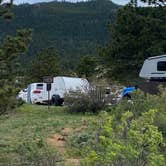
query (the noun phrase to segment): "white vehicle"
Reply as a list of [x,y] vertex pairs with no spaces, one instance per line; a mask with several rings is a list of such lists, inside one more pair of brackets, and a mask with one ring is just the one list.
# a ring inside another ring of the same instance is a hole
[[139,74],[140,77],[150,80],[166,80],[166,55],[162,55],[160,56],[150,57],[144,61],[144,63],[141,70]]
[[34,103],[39,103],[43,104],[47,102],[48,102],[48,97],[46,89],[46,83],[33,83],[28,85],[27,101],[29,103],[36,104]]
[[21,90],[18,94],[17,99],[22,101],[27,102],[27,92],[28,94],[27,89],[25,89]]
[[49,102],[54,105],[62,105],[64,100],[64,96],[65,94],[70,92],[71,91],[79,91],[83,93],[85,93],[86,92],[89,85],[88,81],[86,79],[71,77],[63,77],[59,76],[61,77],[54,77],[53,79],[53,83],[51,84],[51,88],[49,96],[49,101],[48,98],[47,83],[33,83],[28,86],[27,102],[30,103],[35,104],[36,103],[46,104]]
[[51,89],[51,98],[52,104],[57,105],[62,105],[62,104],[64,100],[64,96],[65,94],[70,92],[71,91],[79,91],[83,93],[86,93],[89,87],[89,83],[86,79],[73,77],[66,77],[60,76],[58,77],[54,77]]

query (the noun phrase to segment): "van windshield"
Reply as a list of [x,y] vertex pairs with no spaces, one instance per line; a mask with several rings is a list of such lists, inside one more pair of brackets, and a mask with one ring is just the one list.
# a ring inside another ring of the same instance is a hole
[[43,90],[43,84],[37,84],[36,87],[36,89]]

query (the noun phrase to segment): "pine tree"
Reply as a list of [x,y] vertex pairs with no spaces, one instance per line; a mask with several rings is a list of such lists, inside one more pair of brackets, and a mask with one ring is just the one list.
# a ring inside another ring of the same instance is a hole
[[3,3],[4,1],[5,0],[0,0],[0,18],[3,17],[1,18],[7,19],[11,19],[13,16],[13,12],[12,14],[11,10],[13,4],[13,0],[11,0],[7,3]]
[[36,55],[36,57],[31,61],[31,65],[29,67],[29,80],[33,81],[34,82],[42,82],[44,76],[56,76],[61,73],[59,72],[61,71],[60,66],[59,60],[58,58],[59,56],[56,50],[52,48],[46,48],[48,49],[44,49]]
[[95,69],[97,66],[97,58],[93,56],[87,55],[88,56],[83,56],[80,61],[78,65],[77,64],[76,73],[78,73],[79,76],[83,77],[83,76],[87,78],[88,78],[94,75],[95,73]]
[[[0,97],[0,115],[7,111],[12,109],[15,105],[16,101],[16,94],[17,90],[16,86],[17,80],[16,74],[17,68],[17,59],[19,55],[26,51],[28,45],[31,39],[31,29],[27,30],[23,29],[24,30],[18,30],[16,35],[14,36],[7,36],[0,45]],[[9,4],[3,5],[2,6],[2,1],[0,1],[0,17],[3,18],[7,19],[11,19],[12,13],[10,15],[10,9],[12,4],[12,0]]]
[[154,8],[138,8],[134,11],[132,6],[126,6],[120,9],[117,13],[116,21],[114,25],[110,29],[112,37],[110,43],[108,43],[107,47],[101,51],[101,55],[105,60],[105,62],[110,70],[109,71],[109,76],[114,77],[117,79],[126,79],[125,77],[130,74],[132,76],[138,77],[139,72],[143,62],[147,57],[160,55],[165,54],[166,50],[166,42],[165,37],[166,33],[165,28],[166,30],[166,24],[165,15],[166,9],[165,7],[161,8],[158,7]]
[[166,1],[164,0],[141,0],[141,1],[149,4],[150,5],[164,6],[166,5]]

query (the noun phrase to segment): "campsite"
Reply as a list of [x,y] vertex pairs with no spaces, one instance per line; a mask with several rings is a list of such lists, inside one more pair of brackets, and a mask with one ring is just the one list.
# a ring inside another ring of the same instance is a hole
[[0,5],[0,166],[166,166],[166,58],[166,0],[53,0],[11,0],[7,1],[1,0]]

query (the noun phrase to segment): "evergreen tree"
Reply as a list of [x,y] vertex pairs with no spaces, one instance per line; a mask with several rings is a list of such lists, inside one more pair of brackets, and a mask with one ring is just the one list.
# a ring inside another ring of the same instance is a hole
[[[145,3],[148,3],[148,5],[163,6],[165,6],[166,5],[166,1],[164,0],[139,0]],[[130,4],[135,7],[137,7],[138,3],[138,0],[130,0]]]
[[31,62],[31,65],[29,67],[29,77],[30,82],[42,82],[44,76],[58,76],[56,75],[60,74],[60,66],[58,58],[59,56],[56,50],[52,48],[46,48],[48,49],[44,49],[40,52],[37,55]]
[[142,0],[140,1],[150,4],[148,5],[152,5],[165,6],[166,5],[166,1],[164,0]]
[[3,42],[0,47],[0,92],[0,97],[1,95],[0,102],[0,114],[4,112],[5,112],[13,107],[15,102],[15,95],[17,91],[16,86],[18,77],[16,77],[17,65],[17,59],[19,55],[26,51],[27,46],[29,43],[31,39],[31,30],[19,30],[16,35],[17,36],[8,36]]
[[14,34],[16,30],[22,27],[29,27],[33,29],[33,40],[31,46],[28,50],[26,59],[29,64],[30,58],[37,53],[42,49],[48,47],[52,47],[56,46],[56,48],[60,53],[63,60],[63,66],[69,70],[73,70],[76,66],[78,61],[82,55],[96,55],[97,53],[95,48],[99,45],[103,45],[107,41],[108,37],[107,33],[107,29],[108,21],[114,21],[116,10],[120,7],[109,0],[93,0],[95,1],[90,1],[74,3],[54,1],[54,2],[35,4],[31,5],[27,4],[17,5],[19,6],[13,6],[12,10],[15,14],[15,18],[10,21],[6,21],[0,20],[0,40],[8,34]]
[[101,54],[104,58],[108,68],[109,68],[109,75],[116,78],[123,78],[130,73],[130,75],[134,74],[137,77],[140,69],[145,58],[152,56],[160,55],[166,53],[166,17],[165,19],[166,7],[161,8],[155,7],[157,8],[137,8],[135,11],[134,8],[130,6],[126,6],[120,9],[117,13],[117,18],[115,23],[113,27],[111,27],[112,39],[105,49],[101,50]]
[[13,4],[13,0],[11,0],[7,3],[4,3],[4,0],[0,0],[0,18],[3,17],[1,18],[7,19],[11,19],[13,17],[13,13],[11,12],[11,8]]
[[86,55],[88,56],[83,56],[80,61],[76,69],[76,74],[77,72],[79,76],[85,76],[87,78],[93,76],[95,72],[95,69],[97,65],[97,60],[94,56]]
[[[0,45],[0,97],[0,115],[14,107],[16,102],[16,94],[17,90],[16,86],[18,77],[16,76],[17,66],[17,59],[19,55],[26,51],[26,49],[31,39],[31,30],[27,30],[23,29],[24,30],[18,30],[16,36],[7,36]],[[11,3],[6,5],[2,5],[2,1],[0,1],[0,17],[7,19],[11,18],[8,14],[10,13],[9,8],[11,4],[12,6],[12,0]]]

